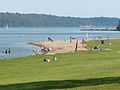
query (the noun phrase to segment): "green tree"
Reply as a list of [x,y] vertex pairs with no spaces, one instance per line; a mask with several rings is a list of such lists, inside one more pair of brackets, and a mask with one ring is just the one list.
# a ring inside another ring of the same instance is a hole
[[69,17],[57,16],[53,15],[37,14],[24,14],[16,13],[12,13],[6,12],[8,13],[0,13],[0,27],[5,27],[7,25],[10,27],[73,27],[88,26],[93,26],[102,27],[100,26],[109,27],[116,27],[118,24],[119,18],[115,18],[101,17],[85,18],[81,18]]
[[120,31],[120,21],[119,19],[119,23],[117,27],[117,31]]

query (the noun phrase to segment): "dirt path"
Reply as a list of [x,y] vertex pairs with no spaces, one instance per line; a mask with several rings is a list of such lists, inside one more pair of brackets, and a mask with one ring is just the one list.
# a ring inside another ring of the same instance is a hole
[[[37,42],[29,43],[28,44],[36,45],[37,46],[46,48],[50,48],[53,49],[46,54],[51,55],[53,55],[59,53],[60,53],[75,52],[76,48],[76,39],[72,40],[71,44],[70,41],[71,40],[60,40],[52,42],[50,41]],[[82,45],[82,39],[79,39],[78,42],[78,46],[77,51],[87,51],[88,49],[84,47],[85,45],[86,44]],[[102,39],[95,38],[97,39],[87,39],[84,41],[88,42],[86,41],[96,40],[100,40]],[[120,38],[103,38],[102,40],[113,39],[120,39]]]

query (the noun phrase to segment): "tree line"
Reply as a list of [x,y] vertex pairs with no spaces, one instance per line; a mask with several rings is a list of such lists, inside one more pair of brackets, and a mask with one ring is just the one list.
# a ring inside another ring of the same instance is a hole
[[117,31],[120,31],[120,21],[119,19],[119,23],[117,27]]
[[102,26],[107,27],[114,27],[118,25],[119,19],[120,18],[115,18],[103,17],[99,17],[87,18],[71,17],[57,16],[53,15],[39,14],[26,14],[14,13],[10,13],[6,12],[8,13],[0,13],[0,27],[5,27],[7,25],[10,27],[76,27],[89,26],[104,27]]

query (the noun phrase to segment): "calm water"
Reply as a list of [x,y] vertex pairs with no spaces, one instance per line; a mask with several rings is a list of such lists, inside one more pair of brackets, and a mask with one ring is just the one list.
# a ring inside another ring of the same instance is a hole
[[[9,58],[25,56],[32,55],[32,51],[34,47],[36,49],[40,49],[39,47],[31,45],[25,44],[29,42],[43,41],[47,41],[47,38],[50,37],[54,37],[55,40],[64,40],[66,37],[68,40],[71,35],[72,37],[80,39],[81,38],[86,38],[86,34],[88,34],[88,38],[101,37],[120,37],[120,32],[116,31],[80,31],[81,28],[77,27],[43,27],[45,28],[39,27],[27,27],[23,28],[8,28],[8,30],[5,28],[0,28],[0,59]],[[11,53],[9,54],[1,53],[4,51],[9,48],[11,48]]]

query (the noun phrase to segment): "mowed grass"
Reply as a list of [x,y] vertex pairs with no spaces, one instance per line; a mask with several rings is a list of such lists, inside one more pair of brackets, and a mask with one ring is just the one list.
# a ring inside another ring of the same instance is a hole
[[[87,43],[87,48],[91,49],[89,51],[83,51],[72,53],[59,54],[55,55],[57,57],[58,61],[54,62],[44,62],[43,59],[46,58],[52,59],[54,57],[51,55],[40,55],[24,57],[10,59],[0,60],[0,90],[44,90],[55,89],[53,90],[60,89],[64,89],[71,90],[69,89],[76,90],[119,90],[120,88],[120,40],[106,40],[104,45],[100,45],[100,41],[91,41]],[[103,49],[110,49],[112,50],[93,51],[92,48],[98,45]],[[109,41],[113,42],[111,48],[108,43],[109,43]]]

